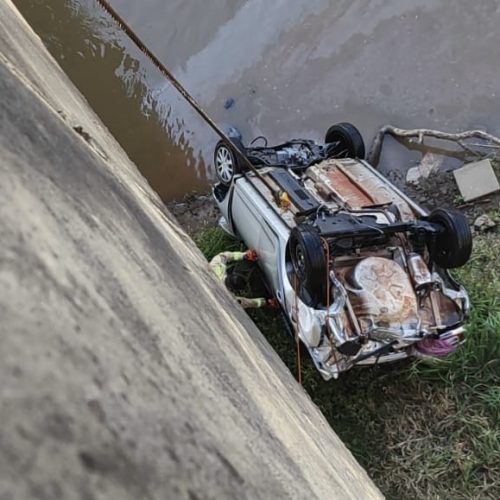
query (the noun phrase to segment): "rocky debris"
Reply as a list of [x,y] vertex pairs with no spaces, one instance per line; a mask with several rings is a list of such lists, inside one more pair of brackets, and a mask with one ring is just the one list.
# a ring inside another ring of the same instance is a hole
[[192,236],[196,234],[204,228],[216,225],[220,214],[212,197],[211,194],[202,194],[192,193],[186,196],[181,202],[173,201],[166,205],[182,227]]
[[426,153],[422,158],[420,164],[416,166],[409,169],[406,176],[406,183],[411,184],[416,184],[423,179],[427,179],[431,174],[437,171],[443,162],[443,157],[432,153]]
[[[453,171],[438,171],[433,172],[426,178],[420,178],[417,184],[405,184],[401,176],[397,172],[388,174],[392,181],[396,183],[405,193],[422,206],[429,210],[439,207],[461,210],[468,218],[472,226],[477,218],[484,214],[498,209],[500,205],[500,193],[493,193],[481,199],[468,202],[465,201],[460,192],[456,183]],[[500,172],[500,162],[494,162],[493,167],[497,177]]]
[[475,228],[480,231],[484,232],[496,227],[497,223],[488,215],[484,214],[478,217],[477,217],[475,221],[474,222],[474,228]]
[[423,205],[426,209],[431,209],[438,205],[449,208],[454,206],[456,202],[461,200],[459,192],[453,177],[450,173],[444,172],[433,172],[426,178],[420,178],[417,183],[401,186],[408,195],[418,203]]

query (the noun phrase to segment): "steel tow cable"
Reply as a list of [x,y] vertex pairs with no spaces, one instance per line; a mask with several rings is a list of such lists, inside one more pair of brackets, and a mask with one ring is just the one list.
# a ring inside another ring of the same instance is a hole
[[139,49],[172,84],[177,90],[182,95],[219,137],[226,141],[236,155],[260,180],[271,192],[276,202],[279,204],[283,196],[283,192],[274,188],[241,151],[234,145],[230,139],[215,123],[201,106],[190,94],[185,88],[165,66],[150,50],[132,29],[106,0],[96,0],[101,7],[115,22],[120,28],[132,41]]

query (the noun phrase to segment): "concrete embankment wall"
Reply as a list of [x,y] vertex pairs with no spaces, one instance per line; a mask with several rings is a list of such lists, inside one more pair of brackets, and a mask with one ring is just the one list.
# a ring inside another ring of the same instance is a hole
[[45,49],[8,0],[0,2],[0,499],[285,498],[380,498],[380,494],[251,322],[226,291],[214,281],[203,258]]

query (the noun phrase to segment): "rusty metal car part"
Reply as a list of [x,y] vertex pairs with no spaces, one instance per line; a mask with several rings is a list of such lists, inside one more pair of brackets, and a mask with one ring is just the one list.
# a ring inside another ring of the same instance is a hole
[[[326,379],[354,366],[388,362],[414,355],[424,356],[425,344],[420,352],[413,347],[425,340],[430,346],[427,352],[444,352],[458,345],[455,324],[466,316],[466,294],[463,289],[450,283],[446,274],[440,275],[437,271],[431,272],[426,262],[430,255],[415,253],[413,244],[425,253],[425,246],[418,247],[418,237],[412,244],[404,233],[422,217],[420,210],[416,212],[403,196],[383,184],[378,176],[361,164],[355,178],[351,173],[348,179],[344,172],[349,164],[349,172],[356,172],[353,160],[329,160],[309,168],[302,180],[303,185],[323,203],[319,216],[323,223],[318,222],[318,227],[326,228],[324,210],[330,210],[337,220],[337,229],[342,230],[342,213],[346,213],[345,221],[355,218],[361,221],[368,216],[372,226],[388,227],[396,225],[401,231],[388,234],[384,244],[345,250],[346,254],[330,255],[330,280],[333,298],[338,295],[335,305],[325,319],[333,342],[310,345],[310,353],[318,369]],[[355,185],[361,179],[373,188],[369,197]],[[325,176],[333,171],[340,172],[345,181],[340,187],[335,177]],[[397,211],[390,210],[397,205]],[[400,223],[403,216],[406,222]],[[344,299],[341,290],[346,294]]]
[[348,290],[354,300],[354,311],[357,317],[362,318],[367,316],[373,318],[377,323],[381,323],[389,327],[396,323],[404,325],[413,321],[413,329],[418,322],[417,313],[417,300],[416,295],[407,273],[394,261],[386,258],[376,257],[367,257],[357,264],[349,277],[352,285]]
[[333,200],[341,206],[351,210],[360,210],[375,206],[381,206],[393,204],[398,208],[401,221],[406,222],[415,220],[418,213],[403,194],[394,189],[392,185],[388,186],[387,181],[380,177],[376,171],[366,168],[365,162],[348,159],[330,159],[310,167],[306,172],[306,176],[311,179],[317,192],[327,204]]
[[431,273],[428,268],[424,260],[421,255],[415,253],[411,253],[407,258],[407,266],[414,284],[417,290],[430,287],[434,284]]

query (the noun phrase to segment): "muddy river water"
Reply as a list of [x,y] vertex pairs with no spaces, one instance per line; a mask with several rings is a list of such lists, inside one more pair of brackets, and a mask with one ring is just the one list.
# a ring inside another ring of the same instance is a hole
[[[378,126],[389,123],[403,127],[426,127],[454,131],[478,126],[500,134],[500,1],[484,0],[110,0],[113,5],[155,53],[219,123],[230,123],[239,127],[247,141],[259,135],[266,135],[271,143],[298,136],[321,140],[328,126],[341,120],[355,123],[369,144]],[[211,154],[217,138],[161,75],[104,14],[93,0],[15,0],[16,5],[155,189],[167,200],[180,197],[191,190],[205,189],[213,175]],[[383,169],[407,169],[417,158],[394,143],[382,157]]]

